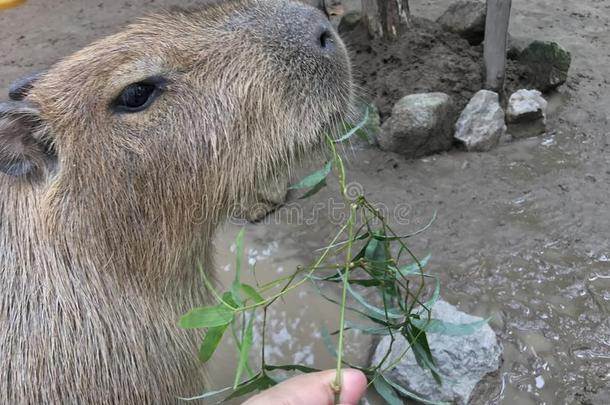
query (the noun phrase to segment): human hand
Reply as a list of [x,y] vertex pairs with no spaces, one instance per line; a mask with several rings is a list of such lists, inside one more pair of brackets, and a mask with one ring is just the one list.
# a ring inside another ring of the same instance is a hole
[[[336,369],[319,372],[299,375],[289,379],[267,390],[260,393],[246,401],[243,405],[335,405],[335,394],[332,388],[336,373]],[[365,393],[367,382],[365,375],[360,371],[352,369],[347,369],[342,371],[342,385],[339,404],[344,405],[356,405]]]

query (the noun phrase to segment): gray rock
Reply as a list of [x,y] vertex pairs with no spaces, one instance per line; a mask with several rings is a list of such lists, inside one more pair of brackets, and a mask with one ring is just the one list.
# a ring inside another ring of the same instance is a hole
[[424,93],[409,95],[402,98],[394,105],[391,116],[382,125],[379,140],[379,145],[383,150],[395,152],[410,158],[415,158],[441,151],[448,150],[452,144],[452,128],[455,117],[455,111],[453,103],[450,97],[443,93]]
[[529,90],[521,89],[512,94],[509,99],[506,114],[506,118],[508,125],[508,132],[515,138],[524,138],[538,135],[546,132],[546,116],[547,102],[538,90]]
[[341,19],[338,26],[338,33],[344,33],[348,32],[352,30],[360,23],[361,19],[361,13],[358,11],[350,11],[345,13]]
[[[467,404],[478,383],[487,375],[499,369],[501,362],[502,349],[495,334],[489,325],[484,325],[471,335],[461,336],[450,336],[432,333],[427,334],[429,345],[434,359],[439,370],[444,377],[442,386],[437,385],[430,371],[419,367],[411,349],[394,368],[388,371],[386,375],[389,379],[424,398],[433,401],[445,401],[460,404]],[[480,321],[483,319],[462,312],[447,302],[439,300],[432,309],[432,317],[447,322],[460,324]],[[384,364],[388,365],[395,361],[404,351],[408,345],[406,339],[396,336],[396,340],[392,346],[392,350]],[[378,364],[389,349],[390,337],[386,336],[379,343],[373,355],[372,364]]]
[[533,87],[543,92],[549,91],[561,85],[566,81],[571,62],[571,53],[556,43],[548,41],[534,41],[521,52],[519,60],[524,67]]
[[485,31],[486,9],[486,5],[485,1],[468,0],[466,1],[459,1],[452,3],[446,11],[437,20],[446,30],[454,32],[466,39],[473,45],[478,45],[483,41]]
[[455,126],[455,138],[465,146],[468,151],[488,151],[497,145],[506,132],[505,117],[504,111],[500,105],[498,93],[486,90],[480,90],[471,99],[461,114]]

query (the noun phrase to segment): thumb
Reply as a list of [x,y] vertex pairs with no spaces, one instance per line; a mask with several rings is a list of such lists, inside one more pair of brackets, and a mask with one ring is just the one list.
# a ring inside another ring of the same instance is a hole
[[[272,404],[295,405],[331,405],[335,404],[335,394],[332,388],[335,378],[336,372],[334,369],[315,373],[303,374],[289,379],[249,399],[243,405],[265,405]],[[356,405],[362,397],[366,389],[367,381],[365,376],[362,372],[352,369],[347,369],[342,371],[342,379],[340,400],[340,404],[345,405]]]

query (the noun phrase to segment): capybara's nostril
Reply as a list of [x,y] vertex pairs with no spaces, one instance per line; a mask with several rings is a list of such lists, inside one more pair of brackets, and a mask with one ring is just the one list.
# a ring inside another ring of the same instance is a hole
[[332,32],[328,29],[324,29],[320,35],[319,36],[319,40],[318,38],[320,48],[324,49],[325,50],[329,50],[334,49],[335,43],[334,38]]
[[336,40],[333,32],[331,26],[324,24],[320,24],[314,32],[314,39],[316,47],[325,52],[334,52],[336,49]]

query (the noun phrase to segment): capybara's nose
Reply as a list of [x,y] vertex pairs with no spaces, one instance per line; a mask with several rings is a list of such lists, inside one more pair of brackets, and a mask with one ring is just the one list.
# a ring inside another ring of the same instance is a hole
[[335,35],[329,21],[322,21],[315,27],[314,33],[312,37],[313,45],[319,49],[324,52],[332,53],[336,51],[336,40]]
[[303,46],[312,51],[317,51],[330,56],[337,51],[339,40],[327,16],[320,10],[301,3],[295,3],[291,2],[281,11],[284,16],[283,29],[283,40],[292,43],[298,43]]

